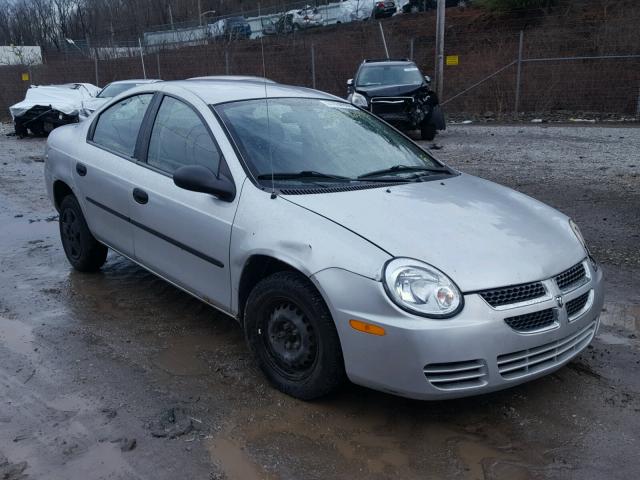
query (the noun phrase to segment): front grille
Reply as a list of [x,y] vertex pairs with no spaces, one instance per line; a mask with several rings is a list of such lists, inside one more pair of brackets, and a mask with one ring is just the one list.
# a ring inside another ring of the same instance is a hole
[[546,291],[541,282],[532,283],[517,285],[482,291],[478,293],[492,306],[495,307],[511,304],[518,303],[540,297],[545,295]]
[[565,291],[572,287],[577,286],[585,282],[586,278],[586,272],[583,264],[581,263],[566,270],[555,277],[556,283],[559,289]]
[[590,292],[587,292],[572,300],[571,300],[566,303],[566,308],[567,316],[570,318],[580,312],[586,305],[589,298]]
[[520,332],[528,332],[538,330],[553,325],[556,319],[556,312],[553,308],[544,310],[507,318],[504,321],[513,329]]
[[406,113],[410,112],[413,106],[413,97],[374,97],[371,101],[371,112],[380,115]]
[[520,378],[558,366],[576,355],[590,343],[596,331],[596,321],[575,333],[560,340],[529,349],[502,355],[497,357],[498,370],[502,377],[508,380]]
[[483,360],[477,360],[447,363],[431,364],[426,365],[423,370],[426,378],[434,387],[443,390],[459,390],[480,387],[487,384],[486,378],[488,375],[486,364]]

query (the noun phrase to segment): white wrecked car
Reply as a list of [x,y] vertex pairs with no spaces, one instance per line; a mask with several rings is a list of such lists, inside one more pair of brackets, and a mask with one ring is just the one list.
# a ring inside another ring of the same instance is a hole
[[14,121],[15,131],[18,136],[25,136],[30,132],[35,135],[45,135],[55,128],[65,124],[78,122],[83,106],[83,102],[94,97],[101,91],[94,85],[86,83],[71,83],[67,84],[42,86],[32,86],[28,89],[24,100],[10,107],[10,112]]

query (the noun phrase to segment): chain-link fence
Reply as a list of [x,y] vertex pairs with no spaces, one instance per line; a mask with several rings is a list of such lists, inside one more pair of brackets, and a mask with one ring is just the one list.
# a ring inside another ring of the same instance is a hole
[[[638,32],[640,13],[636,10],[602,17],[589,10],[568,15],[546,15],[519,17],[491,17],[477,10],[453,11],[448,13],[444,52],[450,60],[445,67],[443,102],[448,113],[487,118],[512,117],[518,114],[546,114],[589,115],[595,118],[640,116],[640,36]],[[102,85],[115,80],[144,77],[171,80],[207,75],[264,75],[279,82],[318,88],[340,96],[346,96],[346,82],[365,58],[383,58],[385,53],[378,21],[367,21],[314,28],[255,39],[222,38],[150,44],[142,37],[136,41],[116,44],[95,39],[70,45],[62,52],[45,52],[43,65],[0,67],[0,113],[6,115],[11,104],[21,100],[28,85],[74,82],[88,82]],[[390,57],[412,57],[426,74],[432,74],[435,63],[435,13],[426,12],[392,17],[381,22]],[[25,72],[29,74],[29,81],[20,80]]]

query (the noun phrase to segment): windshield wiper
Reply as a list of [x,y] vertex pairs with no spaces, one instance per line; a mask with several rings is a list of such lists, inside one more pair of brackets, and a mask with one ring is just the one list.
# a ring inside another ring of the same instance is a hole
[[353,180],[352,178],[343,176],[330,174],[314,171],[301,171],[299,172],[282,172],[266,173],[258,175],[257,178],[262,180],[264,179],[285,180],[302,179],[306,178],[334,180],[349,181]]
[[375,177],[387,175],[391,175],[396,173],[417,172],[442,173],[451,173],[449,169],[443,168],[438,168],[417,166],[401,165],[395,165],[385,169],[377,170],[360,175],[356,178],[361,179],[367,179],[371,177]]

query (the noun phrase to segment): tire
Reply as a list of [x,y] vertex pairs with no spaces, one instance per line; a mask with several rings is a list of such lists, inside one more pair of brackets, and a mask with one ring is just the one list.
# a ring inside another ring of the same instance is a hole
[[28,129],[20,122],[14,122],[15,133],[17,137],[22,138],[28,136]]
[[434,140],[435,137],[437,133],[437,130],[435,126],[431,123],[426,123],[421,126],[421,139],[423,140],[430,141]]
[[328,394],[338,388],[345,380],[344,364],[340,342],[332,317],[322,297],[308,279],[296,272],[278,272],[260,281],[251,292],[246,304],[244,319],[244,327],[246,340],[261,369],[271,384],[284,393],[301,400],[311,400]]
[[63,247],[68,260],[75,269],[82,272],[94,272],[100,269],[105,263],[108,251],[107,247],[96,240],[91,233],[88,227],[80,207],[76,199],[73,195],[68,195],[61,201],[59,219],[60,235]]

